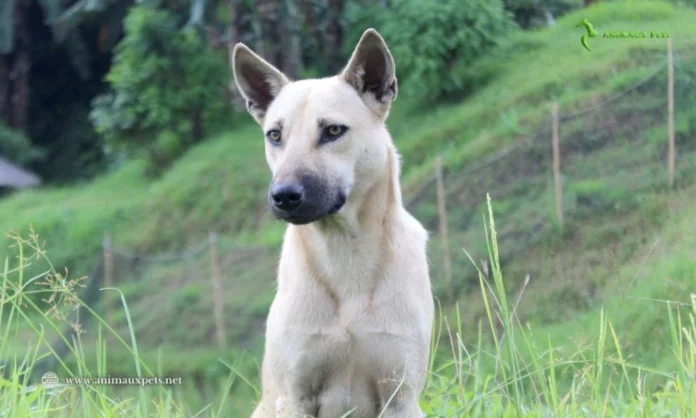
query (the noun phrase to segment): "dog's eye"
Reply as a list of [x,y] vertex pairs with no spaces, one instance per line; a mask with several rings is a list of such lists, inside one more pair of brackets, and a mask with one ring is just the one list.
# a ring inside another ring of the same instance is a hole
[[269,130],[266,135],[269,140],[274,143],[279,143],[281,138],[281,134],[279,130]]
[[345,133],[349,129],[345,126],[341,125],[330,125],[324,129],[322,134],[321,143],[329,142],[337,139]]
[[344,127],[342,126],[336,125],[332,125],[327,128],[327,132],[332,136],[337,136],[344,132]]

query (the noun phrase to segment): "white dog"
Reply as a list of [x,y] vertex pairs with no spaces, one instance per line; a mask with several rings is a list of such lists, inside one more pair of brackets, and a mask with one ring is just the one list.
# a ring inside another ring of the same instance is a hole
[[292,81],[244,45],[236,45],[233,55],[234,78],[252,116],[264,128],[267,160],[273,175],[268,196],[269,206],[276,217],[289,223],[284,239],[278,274],[278,288],[268,316],[262,374],[262,398],[251,418],[282,417],[365,418],[423,418],[418,399],[426,381],[434,311],[426,252],[427,232],[403,207],[399,178],[399,157],[384,123],[398,91],[393,58],[382,37],[373,28],[365,31],[342,74],[327,78]]

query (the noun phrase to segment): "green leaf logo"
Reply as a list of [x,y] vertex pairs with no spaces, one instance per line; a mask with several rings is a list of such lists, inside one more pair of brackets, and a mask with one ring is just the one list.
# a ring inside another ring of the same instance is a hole
[[588,38],[597,37],[597,32],[594,28],[591,22],[585,17],[581,22],[576,25],[576,27],[583,27],[587,30],[587,34],[584,34],[581,38],[581,45],[589,51],[591,50],[588,44]]

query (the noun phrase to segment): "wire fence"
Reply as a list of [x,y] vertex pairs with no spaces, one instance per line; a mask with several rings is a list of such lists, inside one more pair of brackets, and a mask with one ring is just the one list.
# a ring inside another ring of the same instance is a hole
[[[600,213],[625,214],[641,206],[648,195],[669,190],[672,176],[677,187],[691,183],[696,175],[696,61],[693,50],[674,53],[673,84],[674,131],[669,131],[669,69],[664,60],[654,68],[635,73],[634,77],[612,80],[619,92],[602,101],[599,96],[589,98],[585,108],[563,112],[563,104],[557,118],[558,161],[554,161],[554,119],[551,105],[548,117],[532,130],[519,127],[518,140],[491,157],[466,170],[446,170],[443,180],[446,188],[449,231],[449,243],[433,240],[433,277],[444,277],[448,260],[442,261],[443,245],[449,245],[455,277],[452,282],[459,294],[470,286],[478,287],[476,271],[463,247],[479,261],[488,257],[482,219],[487,192],[492,196],[497,224],[501,262],[525,256],[529,248],[547,238],[552,231],[581,226]],[[420,219],[429,219],[436,210],[436,191],[431,182],[409,200],[409,206]],[[562,271],[550,272],[536,269],[537,279],[545,283],[564,279]],[[555,252],[578,243],[555,241]],[[669,135],[673,136],[675,155],[670,157]],[[448,280],[440,280],[436,285],[441,293]],[[438,230],[437,223],[431,222],[428,229]],[[670,158],[673,158],[674,173],[670,175]],[[519,274],[519,283],[527,274]]]
[[[562,102],[557,117],[558,181],[554,181],[554,118],[549,106],[549,116],[535,126],[518,126],[517,140],[490,157],[465,167],[445,167],[441,177],[447,209],[444,222],[449,231],[446,242],[435,232],[430,247],[435,293],[442,296],[451,282],[452,294],[462,297],[477,280],[476,270],[462,248],[466,249],[477,260],[488,257],[482,220],[487,192],[491,195],[498,224],[498,243],[503,264],[538,243],[559,227],[585,222],[600,211],[618,213],[639,205],[646,194],[668,189],[668,89],[670,70],[663,57],[659,65],[632,73],[632,78],[609,79],[611,90],[619,93],[586,98],[584,108],[566,110]],[[140,345],[216,341],[223,349],[229,340],[242,347],[262,332],[265,315],[271,300],[278,255],[277,248],[241,248],[222,238],[203,240],[182,253],[150,255],[135,253],[113,246],[105,246],[105,253],[97,255],[83,299],[87,305],[97,307],[97,312],[106,312],[104,301],[108,291],[100,291],[108,277],[127,297]],[[677,51],[675,55],[673,70],[674,99],[675,181],[677,186],[692,182],[696,175],[696,61],[689,51]],[[418,190],[405,198],[406,207],[433,232],[438,231],[437,174],[433,173]],[[218,320],[206,324],[188,323],[186,318],[197,318],[215,316]],[[125,324],[123,310],[115,309],[112,321]],[[542,281],[558,272],[536,271]],[[444,246],[449,246],[450,259],[441,263]],[[78,312],[83,326],[87,326],[88,316]],[[151,315],[153,308],[162,311],[157,315]],[[158,318],[156,323],[148,322],[147,318]],[[68,349],[58,348],[59,356]],[[557,216],[560,203],[562,220]]]

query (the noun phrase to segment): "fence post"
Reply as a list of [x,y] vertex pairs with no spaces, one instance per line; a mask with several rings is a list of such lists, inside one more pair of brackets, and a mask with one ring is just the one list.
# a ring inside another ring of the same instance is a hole
[[675,173],[675,138],[674,115],[674,65],[673,56],[672,39],[670,36],[667,40],[668,82],[668,138],[669,142],[668,155],[668,183],[670,188],[673,188]]
[[[104,288],[113,288],[113,255],[111,247],[111,237],[109,233],[105,233],[103,240],[104,275]],[[106,291],[104,297],[106,322],[111,326],[113,326],[112,319],[112,314],[111,291]]]
[[553,159],[553,170],[555,193],[556,213],[559,224],[562,228],[563,224],[562,189],[561,185],[560,170],[559,134],[559,110],[558,103],[554,102],[552,106],[552,137]]
[[452,271],[451,258],[448,236],[448,226],[446,208],[446,199],[444,185],[442,163],[441,157],[437,156],[436,161],[437,195],[439,219],[439,227],[443,250],[443,263],[445,279],[447,287],[448,297],[453,301]]
[[213,304],[216,327],[216,334],[219,350],[226,350],[226,337],[223,307],[223,301],[221,277],[221,272],[217,249],[217,237],[216,233],[212,232],[209,235],[209,239],[211,263],[211,274],[213,293]]

